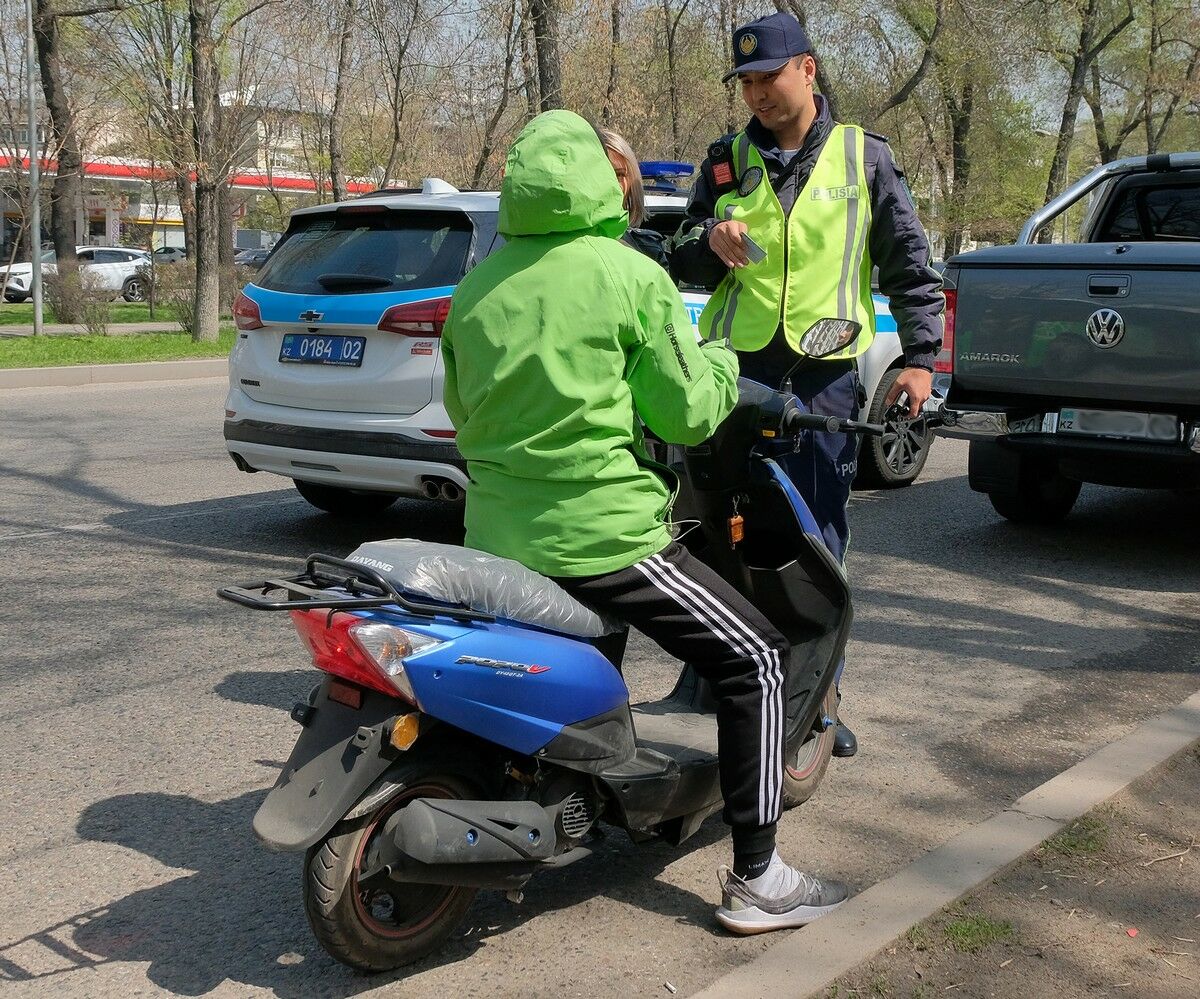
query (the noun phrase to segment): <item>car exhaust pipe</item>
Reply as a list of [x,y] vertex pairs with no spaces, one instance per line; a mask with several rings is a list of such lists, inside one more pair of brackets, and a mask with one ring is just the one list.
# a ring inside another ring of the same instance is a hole
[[464,491],[457,484],[448,480],[444,480],[440,486],[440,497],[444,502],[455,503],[459,502],[463,499]]
[[440,498],[440,488],[438,482],[432,479],[422,479],[419,488],[421,496],[426,499],[432,500],[436,500]]

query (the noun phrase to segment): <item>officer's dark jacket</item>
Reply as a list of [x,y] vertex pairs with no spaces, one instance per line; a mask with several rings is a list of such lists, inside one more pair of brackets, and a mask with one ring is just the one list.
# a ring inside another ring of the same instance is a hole
[[[868,132],[865,143],[867,182],[871,192],[872,212],[869,248],[873,263],[879,267],[879,290],[888,298],[908,364],[930,370],[941,346],[943,301],[941,277],[930,265],[930,250],[926,234],[917,216],[901,171],[896,165],[884,138]],[[692,192],[686,218],[678,233],[671,257],[671,271],[676,280],[713,290],[725,276],[728,270],[708,245],[708,233],[718,220],[713,218],[717,196],[710,163],[706,158]],[[774,135],[753,117],[745,131],[762,155],[771,182],[785,213],[790,214],[800,189],[805,185],[834,124],[823,97],[816,95],[818,115],[793,161],[784,167]],[[698,226],[699,239],[687,239]]]
[[664,237],[655,230],[640,228],[628,228],[620,240],[648,257],[666,269],[669,265]]

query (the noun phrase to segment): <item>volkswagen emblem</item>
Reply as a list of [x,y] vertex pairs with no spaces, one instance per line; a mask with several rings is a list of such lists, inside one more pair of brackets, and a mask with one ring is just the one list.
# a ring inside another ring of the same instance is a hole
[[1111,348],[1117,345],[1123,338],[1125,331],[1124,319],[1113,309],[1106,308],[1098,310],[1091,315],[1086,324],[1086,332],[1088,337],[1098,348]]

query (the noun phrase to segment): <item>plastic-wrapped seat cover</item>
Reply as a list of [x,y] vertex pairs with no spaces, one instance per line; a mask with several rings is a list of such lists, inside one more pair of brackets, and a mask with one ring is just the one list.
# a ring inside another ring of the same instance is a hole
[[409,539],[393,539],[363,543],[347,559],[373,569],[389,581],[399,591],[465,606],[484,613],[578,637],[594,638],[620,630],[624,625],[600,615],[577,600],[552,581],[517,562],[468,548]]

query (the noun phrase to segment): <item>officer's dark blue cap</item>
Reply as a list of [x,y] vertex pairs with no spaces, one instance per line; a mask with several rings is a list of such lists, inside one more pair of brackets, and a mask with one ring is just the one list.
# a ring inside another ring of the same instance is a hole
[[748,72],[772,72],[783,67],[790,59],[810,52],[812,47],[804,30],[794,16],[784,13],[777,13],[735,28],[733,35],[733,46],[734,68],[723,76],[722,83],[738,74]]

